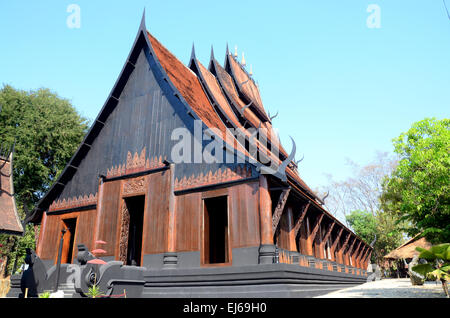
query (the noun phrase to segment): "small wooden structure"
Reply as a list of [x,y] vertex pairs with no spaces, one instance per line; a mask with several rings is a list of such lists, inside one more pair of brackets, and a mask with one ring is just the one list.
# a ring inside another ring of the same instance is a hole
[[424,237],[420,237],[419,234],[386,255],[384,257],[385,262],[384,266],[387,268],[391,268],[394,264],[397,277],[409,277],[408,270],[409,264],[415,255],[421,254],[416,249],[416,247],[420,247],[428,249],[432,246]]
[[[212,51],[207,68],[196,58],[194,48],[187,67],[147,31],[143,18],[135,42],[119,77],[97,118],[85,138],[59,178],[35,208],[32,221],[41,225],[36,254],[50,266],[56,264],[61,230],[65,228],[62,263],[77,263],[75,249],[78,244],[85,244],[89,250],[97,249],[96,240],[106,242],[100,247],[106,252],[100,257],[106,261],[117,261],[146,268],[144,294],[153,296],[155,286],[182,286],[194,276],[198,286],[214,286],[213,295],[223,285],[206,275],[218,275],[238,286],[264,279],[265,285],[271,278],[288,279],[282,274],[261,273],[263,264],[277,265],[288,264],[294,267],[298,279],[306,268],[309,275],[330,281],[364,282],[372,248],[323,208],[323,203],[299,176],[293,156],[295,149],[289,154],[277,142],[270,119],[264,108],[256,82],[227,48],[224,66],[218,63]],[[193,141],[188,149],[182,138]],[[261,291],[261,281],[251,288]],[[174,154],[184,158],[181,162],[174,159]],[[168,275],[164,284],[159,281]],[[169,267],[173,272],[163,271]]]
[[0,233],[19,235],[23,235],[23,228],[18,214],[14,195],[13,176],[13,147],[6,149],[0,149]]
[[417,237],[412,238],[402,245],[396,249],[384,256],[384,260],[385,259],[389,261],[396,260],[411,260],[414,256],[419,254],[415,247],[419,247],[427,249],[431,248],[432,245],[423,237],[415,236]]

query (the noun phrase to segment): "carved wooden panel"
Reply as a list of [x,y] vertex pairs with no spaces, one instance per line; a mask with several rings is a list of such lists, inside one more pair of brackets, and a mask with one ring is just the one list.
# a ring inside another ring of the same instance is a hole
[[139,177],[137,178],[127,179],[123,181],[122,191],[122,195],[125,196],[135,195],[144,194],[146,193],[146,178],[144,177]]
[[130,215],[126,202],[123,202],[122,204],[120,224],[119,250],[119,261],[122,261],[125,265],[127,261],[128,242],[129,236]]

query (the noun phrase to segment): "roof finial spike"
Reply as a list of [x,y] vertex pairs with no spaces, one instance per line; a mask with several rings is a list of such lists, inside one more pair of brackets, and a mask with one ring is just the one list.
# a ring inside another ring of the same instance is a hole
[[229,55],[230,54],[229,50],[228,41],[226,44],[226,55]]
[[195,51],[195,46],[193,41],[191,53],[191,58],[190,58],[191,60],[196,58]]
[[242,57],[241,64],[244,66],[246,66],[246,60],[245,62],[244,52],[242,52]]
[[145,21],[145,7],[144,7],[142,16],[140,26],[140,28],[146,30]]
[[211,45],[211,59],[214,59],[214,54],[213,45]]
[[252,76],[253,74],[252,69],[252,65],[250,65],[250,70],[249,75]]
[[237,58],[238,54],[237,49],[237,45],[235,45],[235,50],[234,57]]
[[195,70],[191,67],[196,64],[196,59],[194,41],[192,45],[191,55],[189,61],[188,68],[191,68],[189,69],[193,70]]

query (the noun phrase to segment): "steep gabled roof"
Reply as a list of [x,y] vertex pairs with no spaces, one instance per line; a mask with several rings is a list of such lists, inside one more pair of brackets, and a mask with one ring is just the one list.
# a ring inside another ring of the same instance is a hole
[[147,32],[150,42],[158,60],[170,79],[182,96],[204,123],[209,127],[214,127],[219,129],[224,135],[226,132],[226,127],[217,115],[209,101],[196,75],[182,63],[154,37],[148,32]]
[[234,127],[242,127],[235,113],[230,106],[227,101],[224,95],[222,90],[219,85],[215,76],[207,69],[202,65],[202,63],[195,58],[195,52],[193,52],[193,56],[191,57],[190,66],[192,68],[197,72],[200,79],[204,85],[203,86],[207,92],[211,99],[212,104],[216,106],[220,110],[223,115],[227,125],[231,125]]
[[14,196],[13,177],[13,171],[12,167],[13,163],[13,150],[10,153],[4,156],[0,155],[0,233],[12,234],[19,235],[23,234],[23,229],[17,210]]
[[239,154],[244,156],[249,157],[248,153],[244,148],[240,147],[236,140],[230,140],[224,137],[227,135],[227,128],[209,99],[203,88],[197,75],[180,61],[154,37],[147,31],[147,33],[151,49],[155,54],[157,60],[180,95],[203,123],[209,128],[219,129],[222,135],[221,138],[228,146]]
[[233,79],[236,87],[238,91],[241,95],[255,106],[254,108],[260,117],[266,121],[270,121],[270,120],[264,108],[257,85],[240,63],[230,54],[229,55],[228,48],[227,51],[225,61],[225,69],[229,72]]
[[225,70],[216,60],[212,54],[209,66],[209,71],[216,76],[217,79],[222,88],[225,95],[231,103],[231,106],[237,110],[237,113],[241,115],[244,120],[249,122],[254,128],[258,128],[261,122],[259,118],[255,116],[253,112],[247,108],[245,103],[240,99],[232,78]]

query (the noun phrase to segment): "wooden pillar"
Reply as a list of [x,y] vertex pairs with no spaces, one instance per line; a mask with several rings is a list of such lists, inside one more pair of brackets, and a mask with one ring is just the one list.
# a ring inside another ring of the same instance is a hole
[[358,239],[355,247],[350,255],[352,267],[357,267],[356,264],[357,254],[358,256],[360,245],[361,247],[362,242]]
[[362,247],[360,252],[357,257],[356,261],[357,267],[362,269],[363,268],[362,263],[362,258],[367,250],[367,246],[364,244]]
[[321,214],[317,219],[312,230],[307,239],[307,245],[308,255],[316,256],[314,254],[313,247],[313,243],[320,228],[321,222],[323,218],[324,214]]
[[358,268],[362,268],[360,266],[360,262],[359,262],[362,255],[361,255],[363,252],[365,248],[365,245],[361,243],[361,246],[356,250],[355,257],[355,263],[354,267]]
[[357,258],[359,251],[360,248],[362,244],[362,241],[358,239],[359,242],[357,246],[352,252],[350,255],[352,261],[352,265],[353,267],[357,267]]
[[361,265],[364,270],[367,270],[367,266],[366,261],[368,255],[371,249],[370,245],[369,247],[368,245],[364,254],[361,259]]
[[281,218],[280,225],[279,234],[277,242],[277,245],[282,248],[286,249],[290,251],[297,251],[295,239],[293,216],[292,207],[288,206],[283,214]]
[[178,261],[176,251],[176,213],[174,188],[175,178],[175,164],[170,163],[168,172],[169,176],[169,186],[167,190],[168,200],[167,228],[167,242],[166,251],[163,260],[164,268],[172,268],[177,266]]
[[338,254],[338,260],[337,260],[340,264],[347,265],[347,261],[345,259],[345,251],[346,251],[348,247],[348,243],[351,236],[351,235],[349,232],[346,237],[345,241],[340,247],[337,254]]
[[305,248],[306,247],[305,251],[306,255],[313,255],[312,245],[311,238],[311,227],[310,216],[308,216],[307,218],[306,216],[306,221],[305,225],[306,231]]
[[371,256],[373,251],[374,250],[370,247],[367,253],[367,254],[364,259],[364,268],[367,269],[368,265],[371,260]]
[[[321,253],[324,254],[324,250],[327,242],[331,234],[333,228],[335,224],[335,223],[333,220],[328,227],[326,231],[324,236],[322,238],[320,246]],[[328,257],[322,256],[322,258],[326,258]],[[331,253],[331,248],[330,251]]]
[[322,249],[324,243],[323,238],[323,229],[322,225],[320,225],[318,231],[318,232],[315,238],[315,257],[319,259],[324,259],[324,254],[323,247]]
[[344,229],[342,228],[341,228],[338,233],[330,248],[331,258],[331,260],[337,262],[336,256],[335,255],[336,249],[340,240],[340,238],[342,234]]
[[273,238],[272,207],[272,203],[269,191],[268,182],[266,176],[261,174],[259,177],[259,199],[260,221],[260,238],[259,259],[259,263],[265,264],[269,263],[273,263],[273,259],[275,255],[275,248]]
[[260,217],[260,221],[261,245],[268,244],[273,244],[272,215],[272,203],[270,195],[268,188],[268,184],[267,179],[264,175],[260,175],[259,180],[260,184],[259,193]]
[[298,234],[300,230],[303,223],[303,221],[307,213],[311,202],[309,200],[308,203],[304,205],[301,212],[294,225],[294,237],[296,240],[297,236],[299,236],[298,252],[301,252],[301,247],[304,242],[303,241],[302,236],[304,236],[304,233],[300,233],[300,235],[298,235]]
[[349,247],[344,253],[344,259],[345,265],[350,266],[351,266],[351,261],[350,261],[356,241],[357,241],[356,237],[354,237],[354,238],[351,245]]
[[367,265],[366,267],[365,264],[366,258],[369,252],[370,248],[371,247],[367,246],[366,247],[364,251],[364,253],[362,253],[360,260],[360,265],[362,269],[366,270],[367,269]]

